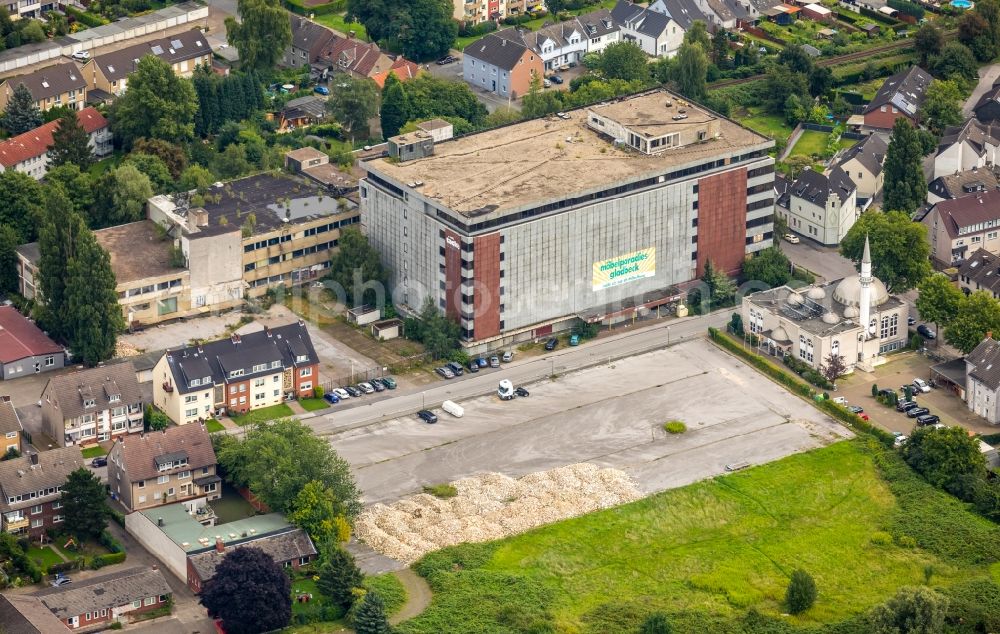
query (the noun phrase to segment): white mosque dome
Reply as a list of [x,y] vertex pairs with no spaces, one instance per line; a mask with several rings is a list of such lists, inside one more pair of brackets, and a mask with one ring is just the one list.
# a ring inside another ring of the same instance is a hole
[[802,304],[804,300],[802,296],[798,292],[794,292],[789,295],[787,299],[787,303],[794,306],[797,306]]
[[826,296],[826,292],[822,288],[817,286],[810,289],[807,293],[807,298],[814,300],[823,300]]
[[782,326],[778,326],[772,330],[770,338],[777,342],[785,342],[790,341],[786,331]]
[[857,319],[859,316],[859,311],[857,307],[853,306],[847,306],[844,310],[843,316],[847,319]]
[[822,321],[827,324],[831,324],[832,325],[838,323],[840,319],[837,314],[831,311],[826,313],[822,317]]
[[[842,304],[849,307],[855,307],[860,306],[861,288],[860,275],[852,275],[842,280],[837,286],[834,292],[833,299]],[[884,284],[877,278],[873,276],[871,286],[871,305],[873,308],[881,305],[889,299],[889,294]]]

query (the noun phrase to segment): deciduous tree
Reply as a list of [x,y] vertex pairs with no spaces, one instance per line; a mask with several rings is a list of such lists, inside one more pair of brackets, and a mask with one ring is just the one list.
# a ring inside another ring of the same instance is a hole
[[0,224],[0,293],[6,293],[17,292],[19,286],[17,247],[21,245],[20,235],[11,225]]
[[678,91],[683,95],[691,99],[703,99],[706,94],[706,85],[709,62],[705,50],[699,44],[683,43],[679,50],[672,68],[672,77],[677,86]]
[[922,169],[922,147],[914,129],[906,117],[899,117],[895,121],[884,164],[884,209],[903,212],[911,214],[926,201],[927,188]]
[[843,356],[830,353],[825,359],[823,364],[820,369],[822,375],[831,383],[835,384],[836,380],[843,376],[847,369],[847,365]]
[[367,238],[357,228],[349,227],[342,230],[338,243],[339,247],[338,252],[332,257],[328,279],[334,282],[344,289],[346,300],[355,306],[383,304],[387,301],[388,272],[381,263],[379,254],[370,244]]
[[926,480],[935,486],[943,488],[950,483],[964,476],[983,477],[985,473],[985,460],[979,448],[979,440],[969,435],[966,430],[960,427],[946,427],[942,428],[922,427],[913,433],[903,447],[903,455],[908,464],[924,476]]
[[50,335],[57,339],[67,340],[69,318],[66,311],[68,274],[69,263],[76,257],[82,235],[87,229],[82,217],[73,211],[72,204],[60,186],[50,186],[45,192],[38,238],[40,255],[36,285],[45,303],[38,305],[39,320]]
[[227,41],[236,48],[239,54],[241,68],[248,70],[270,70],[276,65],[283,52],[292,42],[291,24],[287,13],[278,0],[239,0],[237,6],[239,21],[232,17],[225,18]]
[[16,229],[23,243],[34,241],[38,233],[38,224],[43,195],[43,187],[39,182],[24,173],[14,170],[6,170],[0,174],[0,224],[6,224]]
[[939,54],[931,57],[929,61],[929,70],[936,77],[942,79],[948,79],[963,78],[967,84],[977,81],[978,71],[978,64],[973,54],[968,47],[957,41],[949,41],[941,50]]
[[[198,106],[198,101],[191,81],[176,75],[168,63],[152,55],[147,55],[140,60],[134,73],[129,76],[128,90],[115,100],[110,112],[111,126],[116,138],[129,150],[134,141],[142,137],[156,138],[175,143],[191,139],[194,133],[194,116]],[[285,23],[288,27],[287,14],[281,9]]]
[[743,278],[747,281],[759,281],[771,287],[776,287],[784,285],[791,279],[790,262],[787,257],[783,254],[778,246],[773,246],[756,253],[753,257],[745,261],[743,265]]
[[158,157],[168,169],[172,180],[177,180],[187,166],[187,158],[182,147],[160,139],[150,139],[142,138],[136,140],[133,146],[133,152]]
[[87,469],[81,468],[71,472],[62,488],[61,502],[66,528],[80,541],[96,539],[106,527],[112,513],[107,504],[107,493],[99,478]]
[[918,287],[919,294],[916,303],[916,307],[922,319],[934,323],[936,327],[936,334],[942,324],[948,327],[957,315],[959,307],[963,299],[963,294],[950,280],[946,275],[939,273],[934,273],[923,280]]
[[866,212],[861,215],[841,242],[841,254],[855,263],[856,268],[860,268],[866,235],[869,239],[874,274],[893,292],[901,293],[916,287],[931,273],[929,260],[930,249],[925,226],[911,221],[907,214],[894,211],[884,213]]
[[267,554],[259,548],[249,546],[232,549],[224,556],[216,569],[214,576],[206,582],[202,591],[200,601],[211,617],[221,619],[224,630],[229,634],[260,634],[284,628],[291,620],[291,582],[279,565]]
[[353,604],[355,596],[353,590],[362,587],[364,576],[356,564],[352,555],[338,544],[326,543],[322,555],[322,560],[318,573],[319,579],[317,583],[319,590],[335,604],[347,612]]
[[870,616],[873,634],[939,634],[943,631],[948,602],[944,596],[926,587],[906,587],[900,589],[895,596],[885,603],[875,607]]
[[95,185],[95,201],[91,215],[91,227],[97,228],[137,221],[142,218],[145,204],[154,192],[150,179],[133,164],[124,164],[102,176]]
[[708,52],[712,47],[710,37],[708,33],[706,23],[701,20],[695,20],[688,29],[684,32],[683,43],[694,44],[700,45],[703,51]]
[[930,58],[939,54],[944,44],[944,37],[939,28],[930,22],[925,22],[918,30],[914,38],[914,47],[920,55],[922,66],[926,66]]
[[381,95],[380,121],[383,137],[387,139],[398,134],[403,125],[410,120],[410,107],[408,98],[402,84],[394,73],[390,72],[385,82]]
[[925,97],[918,114],[923,124],[929,127],[934,134],[940,136],[946,127],[959,124],[963,121],[962,104],[964,100],[963,92],[955,81],[949,80],[933,80],[926,90]]
[[626,41],[613,43],[604,49],[600,56],[599,69],[602,75],[608,79],[619,79],[625,81],[639,81],[644,82],[648,81],[650,76],[648,58],[639,46],[632,42]]
[[458,24],[452,17],[454,6],[451,0],[408,0],[398,4],[395,28],[402,52],[408,58],[420,62],[432,60],[447,54],[454,43],[458,33]]
[[10,97],[7,107],[0,119],[0,124],[12,137],[21,134],[42,125],[43,118],[28,88],[22,83],[18,83]]
[[639,630],[639,634],[672,634],[673,630],[667,617],[665,614],[659,612],[649,615],[642,624]]
[[349,133],[351,140],[366,139],[370,136],[369,120],[377,114],[379,105],[379,97],[378,88],[374,81],[366,78],[357,78],[346,75],[340,80],[341,84],[327,102],[327,108]]
[[92,162],[93,154],[89,142],[89,135],[80,123],[75,111],[67,114],[60,118],[58,127],[53,133],[53,144],[49,151],[50,166],[59,166],[67,163],[74,164],[85,170]]
[[342,541],[341,529],[347,525],[346,519],[336,513],[333,495],[321,481],[310,481],[299,491],[291,505],[291,511],[288,516],[289,521],[303,529],[316,542],[331,542]]
[[94,183],[88,173],[82,171],[76,164],[68,163],[52,168],[46,172],[46,183],[51,184],[57,184],[62,187],[72,203],[73,209],[85,219],[89,217],[94,201]]
[[1000,304],[987,291],[976,291],[967,296],[962,298],[958,305],[957,313],[945,330],[944,337],[946,342],[966,354],[970,353],[984,339],[987,332],[1000,333]]

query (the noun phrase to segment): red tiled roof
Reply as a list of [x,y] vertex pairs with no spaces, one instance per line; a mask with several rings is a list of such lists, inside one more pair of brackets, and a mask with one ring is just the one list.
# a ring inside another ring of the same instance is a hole
[[[55,120],[15,137],[0,142],[0,163],[6,168],[10,168],[25,160],[40,156],[46,153],[53,143],[53,133],[58,127],[59,121]],[[89,134],[108,125],[107,120],[94,107],[89,107],[77,113],[78,120],[85,131]]]
[[62,348],[50,339],[36,326],[11,306],[2,306],[0,310],[0,363],[8,363],[33,356],[62,353]]
[[934,206],[950,237],[954,238],[958,236],[962,228],[1000,220],[1000,191],[990,191],[939,202]]
[[391,68],[375,75],[372,78],[379,88],[383,88],[385,81],[390,73],[393,73],[402,83],[417,76],[420,71],[419,65],[400,56],[393,64]]

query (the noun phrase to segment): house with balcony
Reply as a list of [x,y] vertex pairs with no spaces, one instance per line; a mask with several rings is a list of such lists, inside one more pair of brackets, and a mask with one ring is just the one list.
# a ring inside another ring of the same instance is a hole
[[933,205],[922,221],[927,228],[931,244],[931,259],[940,267],[957,266],[966,260],[969,255],[980,248],[994,254],[1000,254],[1000,190],[990,190],[938,202]]
[[255,409],[276,405],[288,398],[311,397],[314,386],[319,384],[319,360],[304,322],[300,321],[281,326],[243,334],[234,334],[230,338],[167,351],[154,367],[154,404],[180,425],[206,420],[215,413],[230,412],[243,414]]
[[648,55],[655,57],[673,57],[680,48],[686,31],[695,20],[707,21],[692,0],[681,0],[658,4],[665,12],[658,12],[651,7],[646,8],[625,0],[620,0],[611,11],[611,16],[620,29],[622,40],[634,42]]
[[9,396],[0,396],[0,458],[12,450],[22,452],[22,442],[23,428],[18,414]]
[[[54,143],[53,135],[60,125],[60,120],[54,120],[27,132],[0,142],[0,172],[11,170],[20,172],[39,180],[46,176],[49,160],[48,152]],[[94,156],[99,158],[109,155],[113,150],[112,135],[108,122],[103,115],[93,107],[88,107],[76,113],[78,121],[89,136],[89,144]]]
[[0,80],[0,111],[6,110],[10,98],[19,84],[24,84],[31,94],[36,106],[43,112],[57,106],[63,106],[75,110],[83,110],[87,99],[87,83],[77,65],[71,62],[61,62],[27,74]]
[[127,87],[128,76],[135,71],[140,60],[149,55],[156,57],[168,64],[178,77],[191,77],[198,66],[211,66],[212,58],[212,50],[204,34],[200,29],[195,28],[188,31],[143,42],[93,57],[81,69],[87,83],[87,90],[93,100],[104,101],[123,94]]
[[215,516],[207,502],[221,497],[221,479],[217,473],[215,453],[208,433],[202,424],[169,427],[163,431],[154,431],[135,436],[124,437],[117,439],[108,455],[108,482],[112,495],[130,512],[176,503],[182,504],[187,512],[204,524],[214,523]]
[[82,370],[50,379],[41,395],[42,423],[43,431],[61,446],[88,445],[143,431],[144,398],[132,363],[123,363]]
[[79,447],[63,447],[0,462],[0,529],[5,532],[36,539],[43,535],[47,529],[60,528],[63,521],[61,494],[62,488],[71,472],[86,466]]

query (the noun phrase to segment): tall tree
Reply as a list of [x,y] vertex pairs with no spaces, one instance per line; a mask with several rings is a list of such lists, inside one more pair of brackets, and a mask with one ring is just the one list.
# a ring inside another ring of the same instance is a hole
[[884,167],[884,209],[903,212],[910,214],[923,204],[927,195],[927,187],[922,168],[922,148],[915,130],[905,117],[899,117],[895,121],[886,156]]
[[57,184],[62,187],[72,203],[73,209],[84,218],[89,218],[90,212],[94,202],[94,182],[87,172],[81,171],[80,167],[72,163],[68,163],[52,168],[46,172],[46,184]]
[[275,66],[286,48],[290,45],[292,40],[291,23],[286,11],[278,0],[238,0],[237,9],[239,21],[229,16],[225,21],[228,42],[236,48],[239,54],[241,68],[248,70],[269,70]]
[[356,227],[349,227],[342,230],[338,244],[338,251],[331,259],[328,278],[343,288],[346,300],[356,306],[373,305],[387,300],[388,271],[382,266],[379,254],[369,243],[367,238]]
[[[191,81],[176,75],[168,63],[152,55],[147,55],[140,60],[134,73],[129,76],[128,90],[114,101],[110,113],[112,131],[126,149],[130,149],[134,141],[141,137],[156,138],[175,143],[191,139],[194,133],[194,117],[199,103]],[[283,18],[288,26],[288,16]]]
[[709,62],[704,49],[699,44],[683,43],[679,50],[672,68],[672,76],[679,92],[690,99],[703,99],[706,94],[706,85]]
[[727,61],[731,51],[729,43],[729,38],[728,31],[720,28],[715,31],[712,37],[712,42],[711,55],[713,63],[720,67]]
[[43,186],[37,181],[24,173],[13,170],[7,170],[0,173],[0,224],[6,224],[16,229],[23,243],[34,241],[38,234],[38,225],[43,199]]
[[797,45],[793,45],[784,48],[778,55],[777,62],[781,65],[786,67],[789,71],[803,74],[807,76],[813,71],[814,65],[812,58],[808,55],[802,47]]
[[18,264],[18,257],[16,251],[21,242],[18,232],[11,225],[0,224],[0,294],[5,293],[17,292],[19,287]]
[[771,287],[777,287],[786,284],[791,278],[791,267],[789,259],[783,254],[778,246],[773,246],[756,253],[752,258],[745,261],[743,265],[743,278],[747,281],[760,281]]
[[954,80],[933,80],[926,90],[925,97],[918,114],[922,123],[928,127],[935,135],[940,136],[946,127],[956,125],[963,121],[962,105],[964,101],[964,93]]
[[948,603],[948,599],[935,591],[924,587],[904,587],[885,603],[875,607],[870,616],[872,634],[939,634],[943,631]]
[[399,7],[399,0],[347,0],[346,20],[351,21],[357,21],[363,24],[368,34],[373,41],[381,41],[392,36],[393,19]]
[[919,429],[913,433],[903,449],[903,456],[907,463],[922,475],[934,486],[944,488],[950,483],[966,476],[980,478],[986,476],[986,463],[980,448],[979,439],[969,435],[965,429],[956,426],[941,428],[927,427]]
[[627,41],[621,41],[609,45],[600,53],[598,68],[603,76],[607,79],[620,79],[624,81],[636,81],[647,82],[650,77],[648,58],[641,48],[633,42]]
[[94,189],[95,199],[90,219],[91,227],[97,228],[137,221],[142,218],[144,206],[154,192],[150,179],[133,164],[125,164],[103,175],[97,182]]
[[458,24],[453,18],[454,5],[451,0],[410,0],[400,4],[396,16],[396,31],[403,55],[418,62],[428,61],[442,56],[448,53],[458,34]]
[[735,283],[727,276],[725,272],[716,269],[711,260],[706,262],[701,280],[707,285],[710,295],[710,301],[713,305],[724,304],[734,298],[737,289]]
[[526,119],[532,119],[562,110],[561,92],[557,91],[543,91],[540,77],[533,76],[529,87],[529,91],[522,100],[522,105],[521,114]]
[[936,77],[942,79],[952,79],[961,78],[965,80],[965,84],[969,85],[977,80],[978,74],[978,64],[973,54],[968,47],[957,41],[951,41],[944,45],[939,54],[930,58],[929,63],[929,71]]
[[708,52],[711,48],[711,41],[705,21],[700,20],[695,20],[685,32],[683,38],[684,43],[700,45],[703,51]]
[[67,330],[66,339],[74,353],[85,365],[92,367],[113,356],[118,334],[124,330],[125,324],[116,289],[117,283],[111,266],[109,254],[99,245],[91,232],[84,230],[75,257],[69,261],[67,270],[65,314],[68,320],[65,326]]
[[187,158],[182,147],[159,139],[147,139],[143,138],[137,140],[132,148],[134,152],[158,157],[169,170],[171,179],[176,180],[187,166]]
[[410,107],[408,98],[402,84],[392,71],[385,80],[381,95],[380,121],[383,137],[387,139],[398,134],[400,130],[410,118]]
[[230,550],[221,560],[213,577],[204,585],[199,602],[207,609],[210,617],[221,619],[224,630],[229,634],[260,634],[283,628],[289,624],[291,617],[291,582],[279,565],[261,549],[254,547],[243,547]]
[[175,184],[170,170],[159,156],[144,153],[134,149],[126,158],[118,169],[125,167],[133,167],[147,177],[153,189],[154,194],[164,193],[173,189]]
[[944,37],[939,28],[930,22],[925,22],[918,30],[914,38],[914,47],[919,54],[922,66],[926,66],[930,58],[940,53],[945,42]]
[[317,583],[319,590],[335,604],[346,612],[350,609],[355,599],[354,589],[361,588],[365,577],[356,564],[353,556],[338,544],[326,543],[322,555],[322,560],[318,573],[319,579]]
[[23,133],[42,125],[43,118],[29,90],[23,83],[19,83],[15,88],[8,102],[7,108],[0,118],[0,124],[10,135],[15,136]]
[[813,606],[817,596],[817,591],[815,582],[810,574],[800,568],[792,572],[786,592],[785,604],[790,614],[800,614]]
[[899,212],[869,212],[862,214],[841,241],[840,254],[853,261],[859,269],[864,249],[865,238],[869,237],[873,268],[873,274],[881,280],[891,292],[902,293],[919,285],[931,272],[929,260],[930,250],[926,227],[920,223],[913,223],[906,214]]
[[321,481],[310,481],[299,491],[291,505],[291,511],[288,515],[289,521],[303,529],[316,542],[338,541],[340,537],[340,527],[347,525],[346,520],[336,513],[333,495]]
[[111,511],[107,504],[107,494],[104,485],[97,476],[87,469],[81,468],[71,472],[62,488],[61,500],[66,526],[79,541],[96,539],[106,527],[111,515]]
[[1000,304],[987,291],[976,291],[965,297],[959,302],[956,315],[945,329],[944,340],[965,354],[969,354],[985,337],[987,332],[1000,333]]
[[950,325],[957,315],[959,306],[963,298],[963,294],[951,281],[946,275],[939,273],[934,273],[923,280],[918,287],[919,294],[915,304],[922,319],[934,323],[936,328],[936,335],[942,324],[946,326]]
[[89,141],[89,136],[79,121],[76,112],[70,112],[59,119],[59,125],[53,133],[53,144],[49,151],[50,166],[59,166],[67,163],[74,164],[81,168],[86,169],[92,162],[93,156]]
[[339,87],[327,102],[327,107],[338,121],[347,129],[352,140],[366,139],[370,136],[369,120],[377,115],[379,104],[379,95],[377,85],[370,79],[344,76]]
[[371,590],[365,594],[361,604],[354,617],[354,629],[357,634],[390,634],[391,630],[387,618],[383,601],[377,592]]
[[958,20],[958,41],[969,48],[980,62],[988,61],[994,58],[999,52],[997,35],[989,22],[978,11],[966,11]]
[[45,191],[44,208],[38,233],[40,258],[38,268],[37,287],[44,301],[38,308],[40,321],[48,332],[55,338],[65,340],[69,330],[69,318],[66,310],[68,274],[69,265],[76,257],[81,236],[87,229],[83,219],[73,211],[72,204],[60,186],[51,186]]

